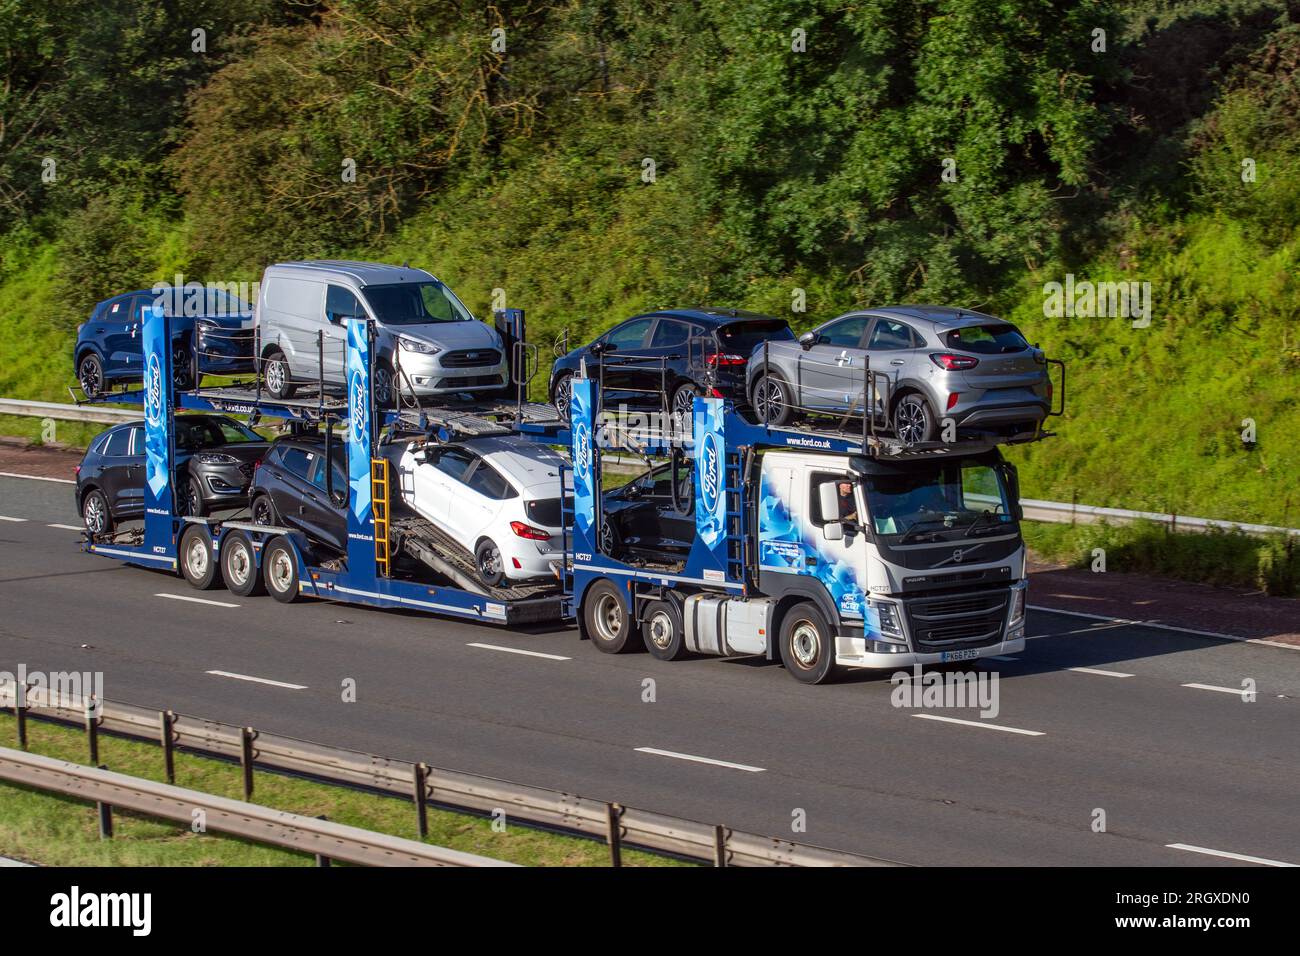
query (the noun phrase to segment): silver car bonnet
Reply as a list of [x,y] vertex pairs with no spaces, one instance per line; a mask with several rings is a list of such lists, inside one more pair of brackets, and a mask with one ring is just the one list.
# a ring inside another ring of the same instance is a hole
[[481,348],[486,349],[501,348],[502,344],[497,333],[484,323],[476,320],[441,322],[407,325],[385,325],[381,326],[389,335],[406,337],[439,347],[445,350]]

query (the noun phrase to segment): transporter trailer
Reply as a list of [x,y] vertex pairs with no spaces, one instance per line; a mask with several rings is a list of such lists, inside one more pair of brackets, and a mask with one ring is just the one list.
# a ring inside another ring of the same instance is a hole
[[[390,499],[389,460],[381,454],[384,443],[407,438],[441,442],[492,434],[508,434],[553,445],[569,445],[567,425],[553,412],[522,402],[526,370],[536,365],[523,336],[523,312],[509,309],[497,315],[498,326],[505,326],[518,402],[448,402],[427,406],[398,399],[394,408],[378,408],[375,401],[373,331],[369,321],[349,320],[343,354],[347,385],[344,394],[332,394],[322,381],[314,396],[278,400],[265,393],[260,382],[184,390],[177,383],[174,364],[193,360],[193,356],[167,345],[191,332],[192,318],[166,315],[156,306],[146,313],[142,327],[144,377],[141,389],[109,392],[91,402],[143,405],[146,441],[143,526],[96,536],[85,532],[83,550],[127,563],[177,572],[198,589],[224,585],[241,597],[266,592],[285,604],[307,596],[377,607],[422,611],[506,625],[561,621],[568,613],[560,574],[553,585],[492,588],[474,579],[473,563],[447,535],[418,517],[399,514]],[[332,469],[326,468],[327,493],[339,507],[346,505],[347,533],[346,554],[326,549],[298,529],[253,523],[250,518],[195,517],[177,511],[175,421],[180,409],[246,415],[252,424],[279,419],[294,429],[323,432],[328,460],[336,426],[346,430],[346,489],[333,488]]]
[[[725,399],[696,397],[688,427],[632,428],[600,405],[601,369],[573,382],[570,422],[574,489],[571,577],[566,581],[582,636],[609,654],[644,648],[657,658],[671,660],[689,654],[764,657],[779,661],[802,683],[822,683],[846,668],[884,669],[964,661],[1021,651],[1025,640],[1026,575],[1016,472],[997,446],[1039,440],[1051,433],[986,434],[911,446],[877,433],[877,417],[861,414],[861,428],[795,428],[753,424]],[[658,505],[685,517],[693,509],[695,535],[686,554],[644,561],[617,551],[619,536],[604,529],[605,459],[621,463],[628,453],[669,460],[670,501]],[[863,409],[890,407],[878,391],[889,383],[868,370],[862,383]]]

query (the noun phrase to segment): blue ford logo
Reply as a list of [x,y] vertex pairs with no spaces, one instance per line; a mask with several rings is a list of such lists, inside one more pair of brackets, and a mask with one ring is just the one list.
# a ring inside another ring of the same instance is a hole
[[150,352],[146,388],[146,417],[149,424],[158,425],[162,418],[163,393],[161,365],[157,353]]
[[701,476],[701,493],[704,510],[708,513],[714,513],[719,502],[721,487],[721,452],[716,434],[710,433],[705,436],[702,444],[700,464]]
[[591,461],[590,432],[585,422],[579,422],[574,428],[575,446],[575,470],[578,476],[586,480],[589,476]]
[[350,410],[352,435],[353,441],[360,442],[365,440],[367,433],[367,420],[365,376],[359,369],[353,373],[350,386],[351,396],[351,406]]

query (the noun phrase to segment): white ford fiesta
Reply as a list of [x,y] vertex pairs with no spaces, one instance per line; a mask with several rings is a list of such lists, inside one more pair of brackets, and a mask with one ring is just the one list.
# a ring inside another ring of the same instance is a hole
[[395,448],[396,480],[403,501],[418,514],[462,543],[473,554],[480,579],[490,586],[558,579],[563,559],[561,469],[566,461],[549,447],[522,439],[488,436],[445,445],[410,443]]

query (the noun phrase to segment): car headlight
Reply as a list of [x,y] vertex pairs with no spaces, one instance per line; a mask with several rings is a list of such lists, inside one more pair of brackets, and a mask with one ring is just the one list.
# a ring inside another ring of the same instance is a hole
[[237,464],[239,460],[233,456],[222,453],[205,453],[195,456],[199,463],[211,465],[220,465]]
[[904,636],[898,606],[892,602],[870,600],[868,604],[870,609],[877,613],[881,636],[889,640],[904,641]]
[[415,339],[399,336],[397,340],[400,348],[407,351],[420,354],[434,354],[440,351],[439,347]]
[[1009,622],[1009,627],[1013,627],[1019,624],[1024,620],[1026,601],[1027,587],[1020,587],[1013,589]]

